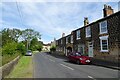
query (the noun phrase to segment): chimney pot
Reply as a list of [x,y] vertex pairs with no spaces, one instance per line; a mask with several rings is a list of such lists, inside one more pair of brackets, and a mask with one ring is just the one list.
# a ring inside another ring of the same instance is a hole
[[88,17],[84,17],[84,26],[88,25],[89,24]]
[[65,33],[62,33],[62,37],[65,37]]
[[105,3],[104,5],[104,9],[107,9],[107,5]]
[[113,8],[112,10],[111,6],[108,5],[108,7],[105,3],[103,11],[103,16],[105,17],[110,15],[114,13]]

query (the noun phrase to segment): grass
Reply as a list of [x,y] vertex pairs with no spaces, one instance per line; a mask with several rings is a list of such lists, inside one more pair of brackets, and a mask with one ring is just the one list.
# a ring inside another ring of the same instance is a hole
[[14,59],[19,55],[22,56],[18,53],[12,55],[4,54],[2,57],[2,65],[0,66],[6,65],[4,64],[8,63]]
[[34,51],[31,53],[35,54],[39,52],[40,51]]
[[22,56],[19,61],[18,63],[13,70],[6,78],[32,78],[33,77],[33,73],[32,60],[32,56]]

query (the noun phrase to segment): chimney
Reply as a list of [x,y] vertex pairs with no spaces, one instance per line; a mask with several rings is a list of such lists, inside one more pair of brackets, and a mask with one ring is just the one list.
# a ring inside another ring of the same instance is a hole
[[114,13],[113,8],[112,10],[111,6],[105,4],[104,6],[103,13],[104,18],[105,17],[110,15]]
[[84,26],[88,25],[89,24],[88,17],[84,17]]
[[62,37],[65,37],[65,33],[62,33]]

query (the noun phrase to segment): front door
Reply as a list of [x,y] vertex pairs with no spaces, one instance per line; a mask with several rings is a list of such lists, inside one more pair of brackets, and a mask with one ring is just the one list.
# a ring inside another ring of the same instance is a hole
[[93,57],[93,46],[92,42],[89,42],[88,45],[88,55],[89,57]]

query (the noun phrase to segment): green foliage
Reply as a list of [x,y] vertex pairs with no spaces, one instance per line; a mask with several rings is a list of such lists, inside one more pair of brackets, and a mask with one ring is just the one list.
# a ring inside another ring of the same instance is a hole
[[40,41],[39,42],[37,38],[33,38],[31,41],[30,49],[33,51],[37,51],[35,50],[41,51],[42,49],[42,43]]
[[39,44],[37,48],[38,51],[41,51],[43,47],[42,44]]
[[18,56],[21,56],[21,54],[17,53],[12,55],[4,54],[2,57],[2,65],[3,65],[9,62],[14,59]]
[[20,37],[21,33],[22,32],[18,29],[12,29],[6,28],[1,31],[0,32],[2,35],[2,46],[3,46],[7,43],[14,42],[12,41],[17,42],[19,37]]
[[[2,54],[0,53],[3,57],[3,60],[2,60],[4,64],[10,61],[17,56],[22,54],[23,55],[25,54],[27,49],[26,50],[27,46],[31,48],[33,50],[39,50],[39,52],[42,48],[42,44],[37,40],[39,38],[40,40],[41,36],[40,33],[31,29],[19,30],[21,29],[14,29],[14,28],[12,29],[6,28],[0,31],[0,52],[2,52]],[[19,41],[18,43],[19,39],[23,40],[20,42]],[[32,40],[34,41],[31,41]]]
[[26,49],[25,45],[21,42],[19,44],[18,42],[17,49],[22,55],[25,55]]
[[50,51],[56,51],[56,47],[54,46],[53,45],[50,49]]
[[3,55],[6,54],[10,54],[11,55],[16,53],[17,47],[17,43],[15,42],[10,42],[12,43],[7,43],[7,44],[3,46],[3,53],[2,51]]
[[[37,38],[41,39],[41,36],[39,32],[35,31],[32,29],[26,29],[22,31],[22,35],[21,36],[24,40],[24,42],[25,40],[27,45],[26,46],[28,50],[30,48],[28,47],[32,48],[30,47],[31,45],[32,44],[35,42],[35,43],[39,41],[35,39],[37,39]],[[35,41],[33,43],[30,43],[33,41],[31,40]],[[32,49],[34,49],[35,45],[34,47]]]

